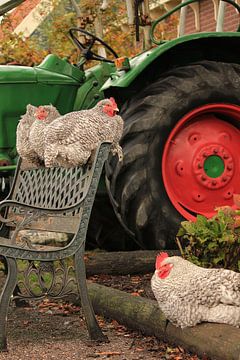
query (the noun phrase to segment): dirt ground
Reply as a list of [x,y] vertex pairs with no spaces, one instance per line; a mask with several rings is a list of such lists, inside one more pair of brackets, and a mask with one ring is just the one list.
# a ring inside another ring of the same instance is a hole
[[[0,353],[0,360],[23,360],[27,359],[36,360],[54,359],[59,360],[77,360],[100,359],[123,360],[138,360],[145,359],[150,360],[154,359],[163,360],[196,360],[200,359],[196,355],[187,353],[180,347],[174,347],[160,341],[153,337],[147,337],[137,332],[130,331],[113,320],[98,317],[99,323],[104,333],[108,336],[109,343],[98,343],[89,341],[87,332],[81,309],[78,305],[64,302],[52,302],[48,300],[31,303],[29,307],[21,308],[17,308],[12,304],[9,312],[8,321],[8,353]],[[137,276],[114,276],[102,275],[91,277],[91,280],[107,286],[111,286],[129,292],[134,296],[142,296],[153,297],[150,287],[150,279],[151,275]]]

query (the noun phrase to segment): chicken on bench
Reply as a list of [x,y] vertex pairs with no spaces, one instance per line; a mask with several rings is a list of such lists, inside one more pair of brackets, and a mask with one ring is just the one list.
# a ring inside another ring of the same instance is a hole
[[[0,256],[4,256],[7,266],[7,275],[0,299],[0,351],[7,351],[6,327],[7,323],[7,315],[10,299],[41,299],[46,296],[57,299],[73,293],[73,280],[77,285],[78,291],[80,296],[82,308],[84,313],[90,338],[94,340],[107,341],[106,337],[102,332],[96,320],[94,312],[88,296],[86,284],[86,276],[84,260],[85,242],[88,224],[97,188],[104,163],[108,156],[111,144],[103,142],[97,149],[93,161],[81,167],[64,168],[60,167],[46,168],[36,168],[30,167],[21,159],[19,160],[10,194],[0,205],[1,214],[5,211],[1,217],[2,227],[9,227],[11,231],[9,238],[0,237]],[[20,236],[22,231],[27,229],[70,234],[68,244],[63,247],[44,245],[35,245],[25,236]],[[73,257],[73,266],[70,265],[69,257]]]

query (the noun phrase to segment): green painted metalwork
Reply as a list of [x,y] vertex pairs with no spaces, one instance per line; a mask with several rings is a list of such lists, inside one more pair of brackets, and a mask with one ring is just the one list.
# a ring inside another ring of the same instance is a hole
[[221,176],[224,171],[225,165],[224,167],[224,162],[221,157],[214,155],[212,156],[210,156],[205,160],[204,165],[204,170],[207,175],[212,178],[216,178],[220,176]]
[[74,105],[74,110],[91,108],[100,100],[104,98],[104,94],[101,88],[104,83],[109,79],[110,75],[116,71],[114,64],[104,62],[90,69],[85,71],[85,82],[79,87]]
[[0,166],[0,172],[5,171],[11,171],[16,169],[16,165],[10,165],[8,166]]
[[4,65],[0,65],[0,84],[17,84],[22,83],[26,84],[35,83],[41,83],[51,85],[57,84],[72,85],[79,86],[81,82],[83,82],[85,77],[84,72],[77,67],[66,61],[68,60],[61,59],[55,55],[48,55],[41,64],[35,67],[20,66]]
[[[42,62],[42,63],[35,68],[39,79],[44,80],[46,77],[48,82],[49,80],[49,72],[53,73],[52,72],[56,75],[55,76],[51,76],[50,81],[54,82],[55,83],[59,81],[62,83],[64,79],[64,84],[69,83],[67,82],[71,83],[71,79],[75,79],[74,80],[79,82],[83,82],[85,78],[85,75],[83,71],[78,67],[71,64],[66,60],[68,59],[61,59],[57,56],[53,54],[49,54]],[[63,79],[63,76],[68,77]]]
[[[125,88],[129,86],[139,75],[143,73],[145,69],[152,65],[153,62],[164,54],[175,48],[175,56],[178,57],[178,47],[189,43],[189,52],[185,54],[186,58],[186,62],[190,62],[192,58],[191,48],[197,48],[200,41],[203,42],[205,39],[206,43],[209,39],[222,39],[223,43],[227,43],[230,39],[235,39],[240,42],[240,33],[226,32],[207,32],[205,33],[197,33],[184,36],[164,43],[157,47],[151,49],[136,56],[130,60],[130,64],[131,70],[127,72],[120,71],[113,74],[110,78],[103,86],[101,90],[105,91],[111,87],[121,87]],[[236,51],[234,62],[239,64],[240,60],[238,55]],[[226,53],[226,59],[229,54]],[[167,67],[167,64],[164,65]]]

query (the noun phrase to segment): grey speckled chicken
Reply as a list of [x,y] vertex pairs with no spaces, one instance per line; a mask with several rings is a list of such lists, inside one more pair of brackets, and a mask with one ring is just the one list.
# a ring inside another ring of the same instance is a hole
[[100,100],[94,108],[87,110],[75,111],[64,115],[56,119],[46,127],[46,133],[45,142],[46,146],[44,155],[45,167],[60,166],[67,167],[81,165],[85,164],[89,159],[98,145],[102,142],[107,141],[112,142],[112,153],[118,153],[120,161],[122,158],[122,150],[118,143],[121,137],[123,130],[123,121],[121,117],[115,114],[118,110],[117,105],[113,98]]
[[22,158],[35,165],[39,165],[43,161],[44,147],[45,147],[44,138],[45,137],[44,130],[47,124],[60,115],[60,114],[55,107],[51,105],[47,105],[36,107],[30,104],[26,107],[26,113],[22,116],[18,124],[16,134],[16,146],[18,153]]
[[35,160],[35,163],[39,163],[43,162],[44,158],[45,144],[45,130],[47,125],[51,123],[54,119],[58,118],[61,116],[57,109],[54,106],[50,105],[46,105],[42,106],[39,106],[36,110],[34,116],[35,120],[32,125],[30,129],[29,136],[29,142],[31,151],[35,154],[37,154],[37,160]]
[[152,290],[158,302],[160,308],[168,319],[174,324],[182,328],[196,325],[201,322],[208,322],[223,323],[235,326],[240,328],[240,274],[230,270],[220,269],[207,269],[199,267],[180,257],[175,256],[169,257],[167,253],[161,253],[156,260],[156,269],[151,281]]
[[35,162],[37,158],[37,154],[31,149],[29,139],[30,129],[33,124],[35,120],[35,119],[34,115],[37,109],[38,108],[34,106],[29,104],[26,109],[26,113],[22,116],[18,124],[16,132],[16,146],[18,154],[23,158],[31,162],[35,163]]

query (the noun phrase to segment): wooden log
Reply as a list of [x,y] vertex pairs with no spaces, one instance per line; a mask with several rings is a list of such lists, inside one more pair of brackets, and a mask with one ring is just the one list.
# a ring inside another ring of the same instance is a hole
[[100,315],[116,320],[130,329],[139,330],[144,334],[157,337],[170,343],[180,345],[187,350],[204,357],[204,355],[213,360],[240,360],[240,330],[228,325],[204,323],[191,328],[187,328],[182,330],[165,321],[166,319],[155,301],[140,297],[133,296],[122,291],[94,283],[88,283],[88,290],[95,312]]
[[[88,276],[92,275],[103,274],[121,275],[134,274],[141,274],[154,272],[155,268],[155,264],[156,256],[159,252],[159,250],[139,250],[141,251],[117,252],[86,252],[85,257],[86,271]],[[167,250],[169,255],[179,255],[179,252],[176,250]]]

